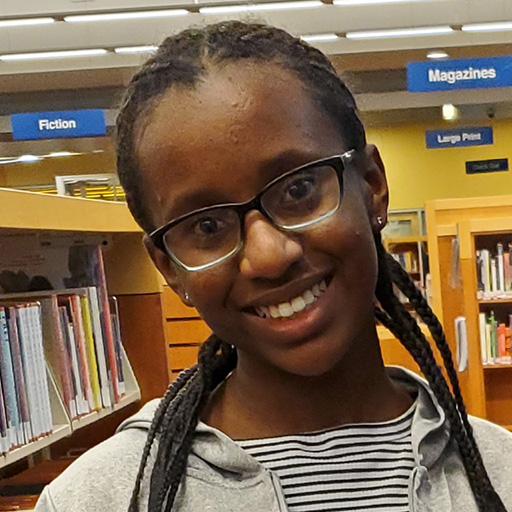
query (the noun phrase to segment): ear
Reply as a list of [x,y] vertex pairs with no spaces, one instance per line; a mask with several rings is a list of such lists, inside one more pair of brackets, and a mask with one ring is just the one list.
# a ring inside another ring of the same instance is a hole
[[157,268],[164,277],[166,281],[174,292],[178,295],[183,303],[189,307],[193,307],[193,304],[187,294],[183,280],[183,276],[179,269],[175,265],[169,256],[155,246],[153,242],[149,236],[145,234],[143,238],[143,243],[151,259]]
[[[379,152],[376,146],[368,143],[365,149],[366,159],[366,167],[363,178],[368,187],[368,211],[371,224],[374,229],[379,231],[387,224],[387,213],[389,201],[389,193],[384,165]],[[378,218],[382,218],[382,222],[378,223]]]

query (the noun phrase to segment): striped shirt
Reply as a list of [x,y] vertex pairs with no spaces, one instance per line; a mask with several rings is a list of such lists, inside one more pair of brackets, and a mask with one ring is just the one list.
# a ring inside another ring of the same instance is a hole
[[236,442],[266,468],[273,471],[279,477],[287,504],[290,512],[362,512],[370,511],[387,512],[409,512],[408,501],[408,480],[414,466],[411,438],[412,421],[417,402],[401,416],[393,420],[380,423],[352,424],[316,432],[263,439],[238,441]]

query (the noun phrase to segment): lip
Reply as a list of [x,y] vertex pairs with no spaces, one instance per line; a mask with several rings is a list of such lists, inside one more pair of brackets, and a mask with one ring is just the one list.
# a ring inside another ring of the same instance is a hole
[[[242,312],[246,316],[246,320],[254,331],[259,333],[263,337],[271,340],[275,343],[287,345],[299,344],[306,340],[311,338],[317,333],[322,331],[327,322],[330,312],[329,303],[333,299],[332,294],[334,293],[333,278],[330,281],[326,289],[311,306],[299,313],[287,318],[263,318],[247,311]],[[316,280],[311,284],[316,284]]]
[[[332,272],[323,272],[289,283],[277,289],[274,289],[256,297],[249,302],[243,305],[240,309],[244,312],[259,307],[280,304],[284,302],[288,302],[299,296],[307,290],[311,289],[314,285],[319,283],[323,280],[325,280],[329,286],[332,276]],[[307,309],[311,309],[318,301],[317,301]]]

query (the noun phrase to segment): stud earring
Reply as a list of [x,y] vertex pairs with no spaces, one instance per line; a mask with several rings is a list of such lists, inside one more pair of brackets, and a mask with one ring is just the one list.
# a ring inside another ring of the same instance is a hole
[[186,291],[184,295],[185,301],[187,301],[187,303],[190,299],[189,295]]
[[376,220],[378,225],[381,226],[383,225],[384,221],[382,216],[377,216]]

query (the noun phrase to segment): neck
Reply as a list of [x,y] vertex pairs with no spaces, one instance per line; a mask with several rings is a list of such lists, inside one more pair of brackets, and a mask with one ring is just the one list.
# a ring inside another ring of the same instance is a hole
[[288,373],[268,364],[254,364],[253,359],[240,354],[237,369],[212,398],[203,418],[209,424],[218,428],[234,439],[262,438],[324,429],[348,423],[377,422],[393,419],[403,413],[412,403],[412,398],[389,379],[384,367],[375,328],[361,335],[337,366],[323,376],[305,377]]

